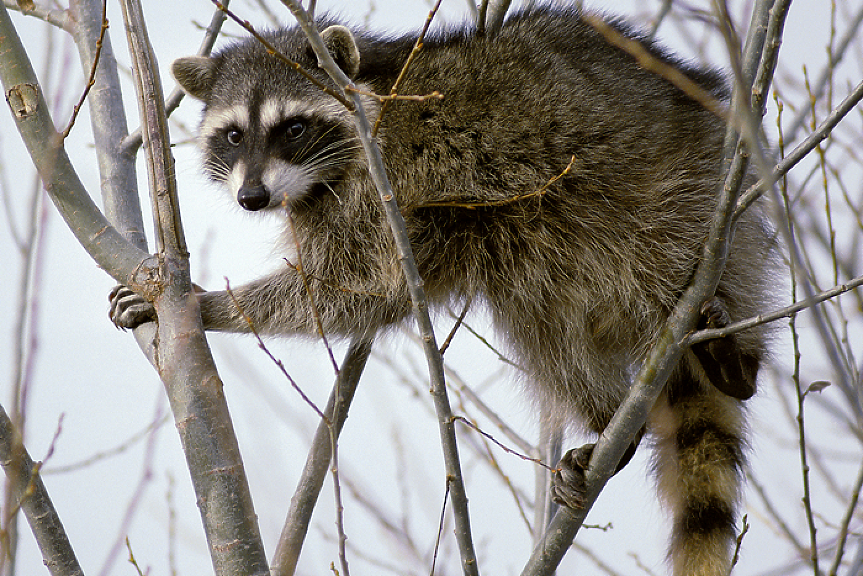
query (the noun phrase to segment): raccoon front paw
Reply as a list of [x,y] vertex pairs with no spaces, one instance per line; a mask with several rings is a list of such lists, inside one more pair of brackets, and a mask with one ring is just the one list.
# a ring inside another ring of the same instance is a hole
[[152,304],[125,286],[119,285],[113,288],[109,294],[110,307],[109,316],[114,325],[121,329],[133,329],[144,323],[156,320],[156,312]]
[[[721,392],[736,399],[745,400],[753,396],[756,390],[755,376],[758,366],[758,359],[742,352],[733,334],[693,345],[692,350],[698,358],[712,384]],[[714,296],[705,302],[701,308],[700,329],[708,329],[723,328],[732,322],[724,302],[721,298]]]
[[569,450],[560,461],[553,475],[551,489],[553,502],[574,510],[584,509],[586,494],[586,484],[585,473],[588,468],[595,444],[588,444],[578,448]]

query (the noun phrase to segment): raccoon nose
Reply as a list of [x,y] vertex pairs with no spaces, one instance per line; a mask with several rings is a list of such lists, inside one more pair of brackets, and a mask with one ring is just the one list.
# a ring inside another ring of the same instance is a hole
[[257,211],[267,207],[270,201],[270,195],[265,186],[259,184],[257,185],[241,187],[237,194],[237,201],[243,208],[249,211]]

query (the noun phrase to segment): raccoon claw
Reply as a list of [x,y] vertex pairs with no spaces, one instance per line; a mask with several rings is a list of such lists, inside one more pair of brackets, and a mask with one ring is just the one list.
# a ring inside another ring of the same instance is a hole
[[[698,358],[713,386],[726,395],[741,400],[745,400],[753,396],[756,390],[755,380],[758,364],[757,358],[744,354],[740,349],[733,335],[694,344],[692,348]],[[714,296],[702,305],[699,328],[722,328],[730,324],[731,320],[724,302],[721,298]]]
[[723,301],[718,297],[714,296],[703,303],[700,312],[702,318],[701,323],[703,328],[723,328],[731,323],[731,318]]
[[[589,467],[595,444],[591,443],[578,448],[569,450],[559,462],[552,478],[551,494],[553,502],[575,510],[583,509],[586,496],[586,482],[585,473]],[[640,440],[644,433],[643,428],[638,434],[622,456],[614,472],[615,475],[628,464],[636,452]]]
[[116,327],[123,330],[135,328],[142,324],[156,320],[156,313],[152,304],[125,286],[119,285],[113,288],[109,294],[110,307],[109,316]]
[[595,444],[588,444],[578,448],[569,450],[560,461],[553,475],[551,489],[553,502],[574,510],[583,509],[585,504],[586,490],[585,473],[589,466],[590,460]]

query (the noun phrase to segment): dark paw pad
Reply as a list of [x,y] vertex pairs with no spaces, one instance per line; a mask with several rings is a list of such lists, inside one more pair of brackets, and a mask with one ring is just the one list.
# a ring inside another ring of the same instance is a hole
[[110,319],[119,329],[133,329],[144,323],[156,320],[156,313],[152,304],[125,286],[120,285],[113,288],[109,295],[110,306],[109,315]]
[[[758,367],[758,359],[751,355],[746,354],[740,349],[734,334],[695,344],[692,348],[714,387],[728,396],[742,400],[747,399],[754,395],[756,383],[755,379]],[[724,301],[718,297],[712,297],[703,304],[700,311],[701,317],[698,328],[707,329],[724,328],[732,322]]]
[[589,466],[590,459],[594,448],[594,444],[589,444],[579,448],[573,449],[567,452],[558,464],[558,469],[554,472],[551,489],[552,493],[552,500],[556,503],[574,509],[582,509],[585,503],[586,491],[585,473]]
[[[717,297],[712,297],[703,304],[700,311],[701,317],[698,328],[707,329],[714,329],[723,328],[732,322],[723,300]],[[737,361],[734,357],[738,351],[733,337],[726,337],[709,340],[697,346],[712,356],[715,361],[723,365],[731,361]]]
[[700,310],[701,316],[700,328],[704,328],[713,329],[722,328],[730,324],[731,319],[724,302],[719,298],[715,296],[704,302]]

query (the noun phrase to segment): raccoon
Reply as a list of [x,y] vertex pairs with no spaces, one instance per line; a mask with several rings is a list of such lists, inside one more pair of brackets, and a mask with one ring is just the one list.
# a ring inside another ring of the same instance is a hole
[[[581,425],[597,433],[605,428],[627,392],[631,378],[693,275],[716,203],[725,123],[669,82],[647,70],[589,26],[575,7],[539,6],[512,13],[496,33],[484,36],[468,25],[428,36],[401,83],[401,94],[443,96],[383,104],[371,94],[389,94],[418,36],[388,36],[353,30],[326,16],[318,22],[331,53],[362,94],[366,113],[379,124],[378,138],[430,303],[439,307],[482,301],[515,360],[523,368],[526,391],[556,423]],[[207,175],[226,186],[245,210],[285,213],[287,231],[300,250],[305,278],[290,266],[233,290],[238,306],[226,292],[204,292],[198,296],[205,329],[247,333],[250,321],[260,333],[316,335],[318,317],[326,334],[370,337],[408,317],[411,303],[394,244],[348,110],[252,38],[229,45],[214,56],[179,58],[171,68],[182,89],[205,104],[199,137]],[[730,569],[745,444],[744,401],[755,393],[756,376],[765,352],[766,329],[759,328],[692,347],[675,369],[646,426],[655,439],[655,465],[660,492],[674,516],[670,556],[675,576],[725,576]],[[762,207],[756,204],[740,219],[718,291],[703,307],[701,326],[719,326],[764,312],[769,305],[774,239]],[[722,102],[729,96],[721,74],[682,63],[617,20],[609,20],[614,29],[639,42],[654,58],[674,67]],[[298,27],[269,32],[266,39],[320,82],[334,88]],[[561,504],[580,507],[590,445],[565,455],[553,489]],[[113,293],[112,319],[125,328],[154,318],[151,306],[125,288]]]

